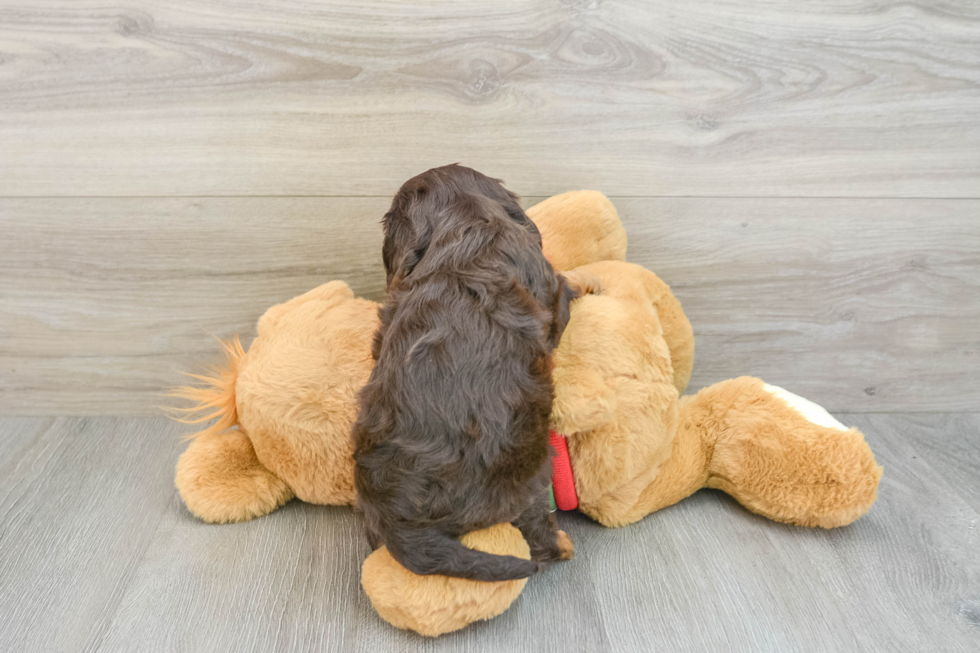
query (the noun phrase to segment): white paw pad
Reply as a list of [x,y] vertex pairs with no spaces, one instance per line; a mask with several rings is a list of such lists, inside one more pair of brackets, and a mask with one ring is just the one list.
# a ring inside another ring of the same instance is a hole
[[786,404],[812,423],[825,427],[845,431],[849,429],[837,420],[824,408],[804,398],[790,392],[780,387],[764,383],[764,389],[771,394],[780,399]]

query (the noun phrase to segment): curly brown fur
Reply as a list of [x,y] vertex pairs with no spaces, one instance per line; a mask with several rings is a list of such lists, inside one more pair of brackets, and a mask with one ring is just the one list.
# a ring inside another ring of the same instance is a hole
[[[548,430],[553,394],[550,357],[569,318],[569,302],[578,294],[544,259],[539,232],[520,207],[516,197],[496,181],[470,169],[456,165],[429,170],[403,184],[384,219],[384,255],[388,295],[372,350],[377,364],[360,397],[360,413],[353,429],[358,503],[365,516],[368,538],[373,549],[384,543],[398,562],[417,574],[439,574],[486,581],[526,578],[540,569],[540,562],[570,558],[570,542],[560,538],[547,501],[551,470]],[[507,521],[519,528],[531,547],[532,561],[466,549],[456,540],[465,533]]]

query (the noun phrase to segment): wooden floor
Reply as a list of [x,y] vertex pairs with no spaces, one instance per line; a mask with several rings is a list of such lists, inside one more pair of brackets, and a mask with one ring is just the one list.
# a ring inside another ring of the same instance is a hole
[[576,558],[532,579],[518,601],[502,616],[433,641],[398,630],[379,620],[359,586],[359,563],[368,553],[358,520],[349,508],[315,506],[294,501],[276,513],[246,524],[209,527],[188,514],[172,486],[173,465],[180,449],[177,425],[153,418],[29,418],[0,420],[0,650],[20,653],[62,651],[423,651],[713,651],[976,651],[980,646],[980,454],[978,415],[839,415],[864,430],[885,470],[878,501],[870,513],[849,527],[828,531],[783,526],[750,514],[723,493],[706,491],[621,530],[606,529],[577,514],[562,514],[560,520],[576,543]]
[[[0,0],[0,651],[535,651],[980,651],[980,4],[974,0],[504,0],[485,2],[356,0]],[[158,417],[162,392],[214,358],[216,336],[250,338],[264,309],[331,279],[345,279],[359,295],[381,297],[380,218],[400,182],[429,167],[457,160],[504,180],[529,203],[565,190],[592,188],[611,196],[628,230],[630,258],[669,282],[692,320],[698,345],[691,389],[750,373],[824,405],[864,430],[885,472],[877,505],[851,527],[827,532],[784,527],[749,514],[724,495],[707,491],[622,530],[608,530],[572,514],[561,518],[577,544],[577,558],[534,579],[506,615],[433,642],[399,632],[378,620],[357,583],[366,543],[350,510],[292,503],[271,516],[243,525],[208,527],[188,515],[172,488],[181,429]]]

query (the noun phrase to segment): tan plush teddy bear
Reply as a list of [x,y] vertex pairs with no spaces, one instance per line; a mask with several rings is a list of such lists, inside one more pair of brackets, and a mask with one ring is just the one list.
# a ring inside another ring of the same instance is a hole
[[[227,362],[211,376],[193,376],[206,385],[176,390],[172,395],[195,402],[183,421],[190,423],[216,422],[197,434],[178,462],[176,484],[188,508],[201,519],[214,523],[238,522],[267,514],[293,497],[316,504],[345,505],[354,502],[352,447],[349,440],[350,427],[357,415],[356,395],[372,370],[371,340],[378,324],[378,303],[356,297],[343,281],[332,281],[267,310],[258,323],[258,334],[246,353],[237,339],[225,344]],[[626,235],[613,205],[600,192],[582,191],[556,196],[527,211],[541,229],[544,247],[555,267],[566,269],[597,260],[625,257]]]
[[[691,326],[669,288],[651,272],[625,261],[626,237],[613,205],[598,192],[575,192],[553,197],[527,211],[542,232],[545,253],[558,270],[585,270],[602,278],[603,292],[574,301],[571,320],[555,353],[553,427],[565,439],[572,472],[562,492],[574,498],[579,510],[607,526],[624,526],[706,487],[723,489],[755,513],[788,523],[826,528],[847,524],[866,512],[874,501],[881,470],[859,431],[846,428],[819,406],[749,376],[721,382],[682,398],[692,369],[694,344]],[[183,389],[177,395],[198,402],[199,420],[219,419],[198,435],[178,463],[176,484],[190,511],[209,522],[241,521],[270,512],[294,496],[313,503],[346,504],[354,499],[349,427],[356,416],[356,394],[371,372],[370,340],[377,323],[377,304],[355,298],[345,284],[334,281],[269,310],[259,321],[258,336],[246,353],[237,342],[228,345],[229,363],[201,388]],[[369,556],[362,569],[362,584],[380,615],[394,625],[434,636],[501,613],[516,599],[527,580],[489,583],[437,576],[418,576],[402,568],[383,547]],[[491,552],[529,557],[527,546],[517,528],[504,524],[466,535],[465,545]]]

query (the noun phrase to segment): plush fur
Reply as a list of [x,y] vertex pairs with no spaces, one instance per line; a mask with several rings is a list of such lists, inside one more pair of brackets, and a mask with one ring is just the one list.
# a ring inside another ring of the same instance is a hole
[[[802,399],[747,376],[722,382],[683,398],[693,363],[694,342],[691,327],[670,289],[650,271],[621,261],[589,261],[592,254],[621,259],[626,250],[611,222],[616,210],[596,193],[576,193],[547,201],[527,212],[541,227],[545,250],[554,262],[563,257],[582,266],[574,272],[599,276],[604,292],[573,302],[568,326],[554,355],[555,400],[550,422],[567,436],[581,510],[607,526],[627,525],[704,487],[723,489],[755,513],[787,523],[828,528],[848,524],[864,514],[875,500],[881,470],[859,431],[842,427]],[[231,363],[210,392],[196,398],[231,425],[227,379],[235,379],[237,429],[225,439],[210,431],[181,456],[176,483],[190,510],[207,521],[247,519],[273,509],[292,491],[306,501],[343,504],[352,501],[353,464],[347,432],[356,414],[355,394],[371,374],[370,335],[377,326],[377,305],[357,299],[341,282],[333,282],[268,311],[248,352]],[[382,547],[371,556],[363,569],[362,584],[382,615],[396,625],[434,636],[500,613],[519,592],[520,586],[435,576],[422,576],[397,568]],[[493,540],[492,553],[526,555],[527,543],[513,539],[498,540],[480,530],[462,540],[477,549],[485,536]],[[275,483],[255,482],[267,472],[289,489],[277,494]],[[578,236],[558,246],[563,223]],[[254,445],[254,460],[248,456],[243,435]],[[580,244],[591,239],[604,245],[596,249]],[[594,215],[595,237],[590,237],[589,216]]]
[[[440,576],[426,576],[424,582],[418,582],[421,577],[407,570],[392,557],[385,546],[368,556],[362,567],[362,584],[374,607],[385,620],[399,628],[409,629],[427,636],[435,636],[461,628],[472,622],[492,618],[504,612],[518,596],[527,582],[527,578],[491,583]],[[460,539],[463,546],[498,555],[506,554],[530,560],[530,549],[518,529],[509,524],[499,524],[489,528],[468,533]]]
[[271,512],[295,496],[291,488],[259,461],[249,438],[241,429],[230,429],[224,431],[207,433],[196,437],[178,461],[176,474],[182,497],[189,509],[196,514],[206,516],[206,520],[213,523],[227,523],[245,521]]
[[[226,428],[236,424],[235,437],[221,438],[216,425],[200,432],[178,463],[176,485],[189,510],[205,521],[219,523],[249,519],[269,513],[293,495],[311,503],[342,505],[354,503],[354,462],[349,430],[357,414],[357,396],[372,370],[371,335],[378,327],[378,303],[356,298],[346,284],[335,280],[268,310],[258,322],[258,335],[247,351],[230,357],[224,371],[213,375],[211,388],[195,388],[197,395],[179,391],[200,401],[207,414],[220,411],[219,423]],[[242,474],[243,464],[228,465],[228,461],[243,461],[246,440],[252,451],[247,474]],[[272,480],[264,485],[253,481],[258,472]]]
[[527,210],[527,214],[537,226],[542,236],[544,253],[556,270],[569,271],[592,262],[610,260],[625,261],[627,247],[627,235],[614,206],[602,193],[595,191],[572,191],[548,198]]
[[[575,304],[565,338],[555,355],[556,399],[551,416],[555,429],[567,437],[579,501],[579,510],[607,525],[622,525],[643,515],[631,518],[641,493],[657,475],[661,464],[669,457],[678,419],[678,394],[671,358],[656,307],[667,287],[652,273],[634,264],[610,261],[591,264],[583,268],[600,276],[605,289],[602,295],[584,297]],[[688,340],[693,338],[687,323]]]
[[[713,385],[681,401],[682,422],[678,437],[688,442],[701,442],[700,451],[712,454],[699,459],[703,470],[703,486],[725,491],[750,510],[771,519],[801,526],[832,528],[849,524],[868,511],[874,502],[882,471],[859,430],[841,425],[829,426],[814,422],[781,392],[753,377],[741,377]],[[662,508],[660,497],[652,496],[642,509],[648,512]]]

